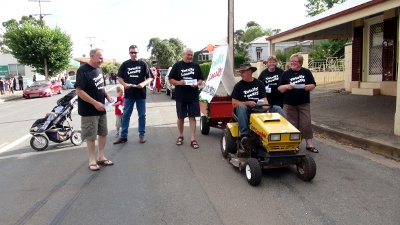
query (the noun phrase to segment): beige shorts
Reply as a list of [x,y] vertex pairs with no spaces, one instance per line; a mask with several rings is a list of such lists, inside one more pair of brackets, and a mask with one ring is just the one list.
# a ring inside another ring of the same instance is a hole
[[107,115],[105,114],[106,115],[96,116],[87,116],[81,117],[81,126],[82,134],[83,138],[84,138],[91,141],[96,140],[97,140],[97,135],[102,136],[107,136],[108,134],[107,121]]
[[123,116],[121,115],[116,115],[116,127],[117,129],[121,128],[122,122],[122,120]]

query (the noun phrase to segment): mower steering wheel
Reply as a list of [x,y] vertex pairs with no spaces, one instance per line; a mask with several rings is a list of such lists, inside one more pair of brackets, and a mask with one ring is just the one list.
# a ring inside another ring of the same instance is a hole
[[[252,112],[259,113],[265,113],[272,109],[272,105],[268,104],[259,104],[261,105],[257,105],[253,107],[251,107]],[[270,106],[267,108],[263,108],[263,106]]]

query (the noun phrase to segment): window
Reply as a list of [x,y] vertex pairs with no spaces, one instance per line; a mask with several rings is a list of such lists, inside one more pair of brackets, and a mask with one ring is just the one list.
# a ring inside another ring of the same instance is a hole
[[11,64],[7,65],[9,66],[9,74],[14,75],[22,74],[20,75],[25,76],[25,66],[20,64]]
[[257,59],[255,60],[260,61],[261,59],[262,48],[260,47],[256,47],[256,57]]

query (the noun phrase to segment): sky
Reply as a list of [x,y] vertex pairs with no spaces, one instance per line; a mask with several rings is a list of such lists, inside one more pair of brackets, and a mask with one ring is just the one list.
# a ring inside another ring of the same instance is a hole
[[[39,4],[38,0],[0,0],[2,11],[0,15],[0,23],[12,19],[20,20],[23,15],[41,14],[50,14],[43,17],[46,25],[53,28],[57,26],[71,37],[73,44],[73,57],[88,56],[91,48],[103,48],[106,59],[115,59],[121,63],[129,58],[129,46],[133,44],[137,45],[139,49],[139,58],[148,58],[150,53],[146,48],[151,38],[156,37],[161,39],[178,38],[188,47],[198,51],[210,44],[216,43],[227,36],[227,30],[228,0],[44,0]],[[305,0],[280,0],[276,1],[256,0],[234,0],[234,30],[245,29],[247,22],[254,21],[264,28],[280,29],[284,31],[295,27],[304,23],[310,19],[306,15]],[[0,26],[0,33],[5,32],[4,28]]]

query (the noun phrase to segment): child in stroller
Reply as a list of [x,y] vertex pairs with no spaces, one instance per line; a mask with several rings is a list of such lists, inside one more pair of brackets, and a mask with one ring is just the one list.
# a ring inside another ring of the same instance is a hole
[[[46,117],[36,120],[30,129],[31,136],[33,136],[30,141],[30,144],[32,148],[38,151],[42,151],[48,147],[49,140],[58,143],[60,143],[70,139],[73,145],[79,145],[82,143],[81,130],[75,130],[70,125],[67,119],[70,119],[72,122],[71,114],[73,109],[77,107],[77,96],[74,90],[69,93],[57,101],[57,105],[53,108],[52,112],[46,114]],[[65,120],[68,125],[64,126]]]

